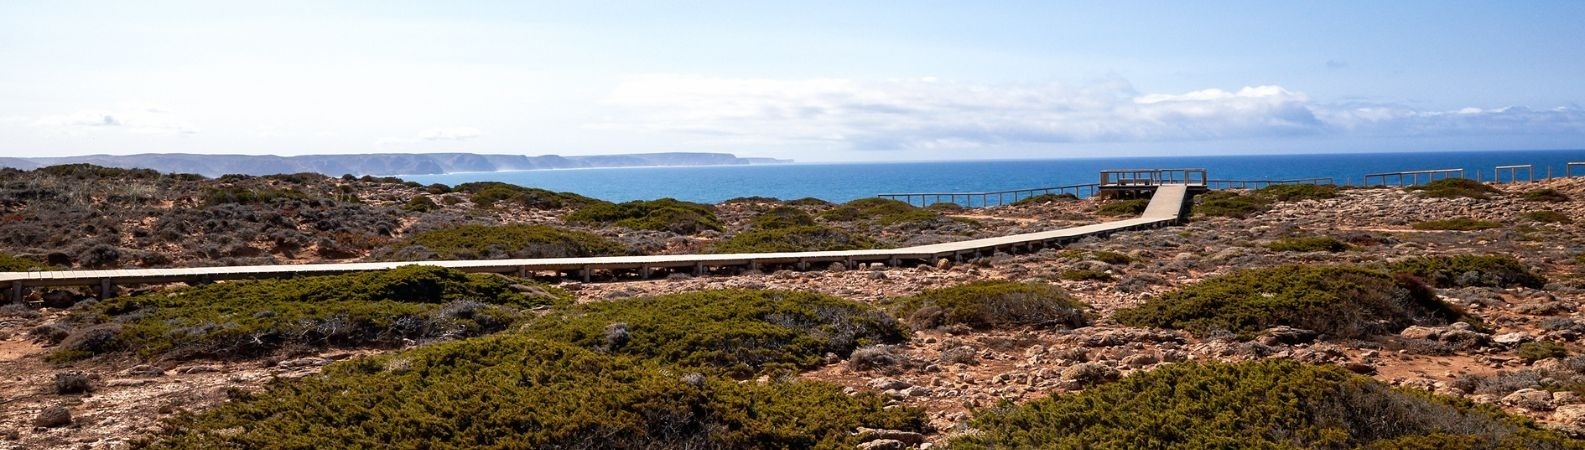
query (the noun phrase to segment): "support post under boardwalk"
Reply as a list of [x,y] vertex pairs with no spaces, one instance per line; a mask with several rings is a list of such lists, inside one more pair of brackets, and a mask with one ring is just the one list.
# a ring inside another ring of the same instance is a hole
[[100,279],[100,298],[101,300],[113,298],[115,295],[115,286],[110,278]]
[[19,281],[13,281],[10,295],[12,303],[22,303],[23,301],[24,286],[22,281],[18,280]]

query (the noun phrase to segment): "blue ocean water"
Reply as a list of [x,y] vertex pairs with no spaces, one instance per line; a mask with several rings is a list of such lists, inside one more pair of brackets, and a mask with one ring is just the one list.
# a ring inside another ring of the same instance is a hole
[[[886,193],[923,192],[972,192],[1035,188],[1097,182],[1101,169],[1206,168],[1210,179],[1273,180],[1330,176],[1339,184],[1360,184],[1363,174],[1428,169],[1465,169],[1468,176],[1490,180],[1496,166],[1532,164],[1537,179],[1545,177],[1549,167],[1554,176],[1563,176],[1565,163],[1585,161],[1585,150],[1552,150],[1542,151],[1433,152],[1152,157],[932,162],[797,164],[690,167],[576,169],[403,176],[409,181],[452,185],[476,181],[496,181],[584,195],[610,201],[648,200],[666,197],[711,204],[735,197],[759,196],[789,199],[812,197],[839,202]],[[1585,175],[1585,170],[1575,167],[1575,176]]]

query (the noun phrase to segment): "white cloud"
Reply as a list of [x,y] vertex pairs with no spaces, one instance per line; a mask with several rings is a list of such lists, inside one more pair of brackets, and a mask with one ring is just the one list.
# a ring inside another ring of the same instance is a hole
[[32,121],[31,125],[49,133],[74,134],[92,131],[121,131],[142,134],[179,135],[189,135],[198,133],[197,127],[185,119],[162,109],[151,107],[127,108],[115,110],[81,110],[70,113],[47,115]]
[[476,138],[482,135],[481,131],[475,128],[469,127],[448,127],[444,128],[437,128],[425,130],[418,134],[417,139],[427,141],[458,141]]
[[1251,86],[1229,91],[1215,88],[1181,93],[1139,93],[1125,79],[1113,78],[1083,85],[1053,83],[991,85],[924,79],[869,81],[828,78],[794,80],[723,78],[652,74],[625,80],[604,101],[621,112],[596,127],[663,132],[678,132],[765,142],[831,142],[858,148],[891,149],[935,149],[968,148],[1007,143],[1122,142],[1231,139],[1332,134],[1398,136],[1475,131],[1486,133],[1512,131],[1580,132],[1585,119],[1577,109],[1530,110],[1523,108],[1482,109],[1473,107],[1453,112],[1426,112],[1394,105],[1327,105],[1315,103],[1307,95],[1278,86]]

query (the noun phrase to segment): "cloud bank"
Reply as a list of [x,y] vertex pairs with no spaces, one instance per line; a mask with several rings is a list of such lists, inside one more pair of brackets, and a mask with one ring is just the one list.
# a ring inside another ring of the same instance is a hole
[[1390,104],[1323,104],[1281,86],[1249,86],[1234,90],[1206,89],[1183,93],[1142,93],[1118,77],[1078,86],[1058,83],[993,85],[944,81],[931,78],[869,81],[828,78],[791,80],[651,75],[625,79],[604,101],[621,112],[601,127],[723,136],[774,142],[830,142],[862,149],[923,149],[964,148],[1021,143],[1186,141],[1304,136],[1399,136],[1538,133],[1585,135],[1585,112],[1576,106],[1539,109],[1520,107],[1426,111]]
[[183,118],[158,108],[131,108],[118,110],[82,110],[70,113],[46,115],[33,121],[31,125],[48,133],[65,134],[74,134],[98,131],[122,131],[141,134],[176,135],[189,135],[198,133],[198,128]]

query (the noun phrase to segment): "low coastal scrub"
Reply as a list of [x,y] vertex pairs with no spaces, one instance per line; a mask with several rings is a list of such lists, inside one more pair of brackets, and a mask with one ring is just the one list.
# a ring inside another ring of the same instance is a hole
[[1130,200],[1119,200],[1109,201],[1103,204],[1096,210],[1096,214],[1108,216],[1125,216],[1142,214],[1148,205],[1148,200],[1144,199],[1134,199]]
[[763,230],[800,227],[815,225],[814,217],[800,209],[786,206],[776,206],[750,219],[750,227]]
[[1409,191],[1417,192],[1427,197],[1444,198],[1461,198],[1488,199],[1493,195],[1500,194],[1501,191],[1493,187],[1474,180],[1461,178],[1448,178],[1430,182],[1422,185],[1407,187]]
[[918,208],[901,201],[878,198],[864,198],[851,201],[822,213],[820,217],[828,221],[842,222],[868,221],[885,226],[904,224],[923,224],[942,217],[938,212],[923,208]]
[[[321,375],[274,383],[261,393],[244,395],[205,413],[181,415],[145,444],[154,449],[276,448],[374,448],[385,447],[443,449],[482,448],[787,448],[852,449],[858,444],[854,429],[865,427],[923,432],[924,418],[917,409],[887,407],[885,399],[871,392],[848,396],[836,385],[804,381],[745,383],[670,366],[658,360],[601,352],[517,334],[507,334],[438,344],[374,358],[366,358],[330,365]],[[724,340],[723,345],[755,345]]]
[[755,229],[736,234],[715,244],[709,250],[714,253],[753,253],[851,250],[886,248],[887,246],[872,239],[822,225],[808,225],[762,229]]
[[830,206],[834,204],[822,199],[811,197],[805,197],[799,199],[789,200],[785,202],[786,205],[791,206]]
[[1308,237],[1290,237],[1277,240],[1266,245],[1268,249],[1281,252],[1315,252],[1322,251],[1335,253],[1349,250],[1352,246],[1347,243],[1332,237],[1320,236],[1312,236]]
[[597,200],[571,193],[550,191],[536,188],[529,188],[501,182],[475,182],[458,185],[452,191],[469,194],[470,201],[481,208],[492,208],[503,202],[531,209],[557,209],[580,206],[597,202]]
[[904,317],[910,326],[922,329],[955,326],[965,326],[978,329],[1019,327],[1023,326],[1065,328],[1078,328],[1090,324],[1084,311],[1089,307],[1075,299],[1060,287],[1044,283],[1032,282],[1025,283],[1003,280],[973,282],[962,285],[925,291],[917,295],[890,300],[887,308],[900,317]]
[[224,187],[209,190],[204,197],[205,207],[213,207],[230,204],[244,205],[263,204],[268,204],[286,200],[309,200],[309,195],[294,189],[255,189],[236,187]]
[[668,231],[680,234],[694,234],[705,230],[722,231],[724,227],[717,217],[712,206],[666,198],[656,200],[612,203],[601,202],[584,205],[566,217],[569,222],[612,224],[631,229],[661,231]]
[[552,288],[526,285],[497,275],[471,274],[429,266],[407,266],[387,271],[279,280],[226,282],[101,301],[88,307],[74,310],[63,322],[76,329],[50,357],[61,362],[128,350],[150,359],[241,358],[260,356],[288,347],[306,349],[398,346],[404,339],[421,340],[471,336],[502,330],[517,320],[519,309],[570,302],[570,296]]
[[1288,202],[1292,201],[1329,199],[1338,197],[1341,190],[1339,186],[1328,184],[1274,184],[1253,191],[1256,195],[1278,201]]
[[1208,279],[1150,299],[1139,306],[1118,310],[1113,317],[1119,322],[1131,326],[1185,329],[1201,335],[1229,332],[1248,338],[1263,330],[1278,326],[1288,326],[1310,330],[1341,338],[1355,338],[1396,333],[1411,325],[1439,325],[1466,318],[1461,312],[1437,299],[1432,289],[1411,278],[1396,278],[1386,273],[1357,267],[1292,265],[1272,268],[1244,270]]
[[1245,194],[1229,191],[1213,191],[1196,196],[1194,209],[1197,214],[1210,217],[1220,217],[1243,218],[1266,211],[1270,208],[1271,200],[1253,193]]
[[1537,211],[1526,212],[1523,216],[1524,218],[1535,222],[1546,223],[1569,224],[1574,223],[1573,219],[1562,213],[1552,210],[1541,210]]
[[1072,194],[1059,194],[1045,193],[1014,201],[1011,206],[1037,205],[1041,204],[1067,202],[1079,200],[1077,196]]
[[1571,201],[1571,199],[1567,194],[1550,188],[1527,191],[1521,194],[1521,199],[1526,201],[1558,203]]
[[1467,217],[1457,217],[1455,218],[1445,219],[1420,222],[1412,224],[1412,228],[1417,230],[1436,231],[1474,231],[1501,228],[1502,224],[1494,221],[1480,220]]
[[981,412],[968,425],[975,431],[949,441],[946,449],[1034,448],[1579,448],[1578,442],[1487,405],[1410,390],[1398,389],[1334,366],[1319,366],[1279,359],[1256,362],[1178,364],[1134,374],[1118,382],[1091,388],[1077,394],[1055,396],[1016,406],[1009,403]]
[[1388,271],[1396,273],[1407,273],[1436,287],[1443,288],[1478,286],[1487,287],[1509,287],[1520,286],[1539,289],[1547,283],[1545,277],[1535,272],[1516,259],[1510,256],[1494,255],[1465,255],[1409,258],[1385,265]]
[[734,376],[812,368],[821,364],[825,353],[846,356],[859,346],[902,342],[908,334],[907,329],[886,314],[862,304],[824,295],[804,292],[757,290],[713,290],[697,292],[574,305],[532,322],[522,332],[536,337],[619,354],[651,358],[699,370],[715,370]]
[[1100,250],[1088,250],[1067,249],[1059,252],[1059,257],[1068,259],[1087,260],[1094,260],[1113,265],[1127,265],[1135,260],[1131,257],[1122,253]]
[[0,253],[0,272],[22,272],[34,270],[54,270],[56,268],[44,263],[30,259],[11,255],[4,253]]
[[487,259],[580,257],[625,255],[631,253],[625,246],[607,238],[589,233],[541,225],[512,224],[499,226],[470,225],[426,231],[410,237],[393,246],[396,251],[385,257],[392,260],[393,255],[402,255],[404,259]]

